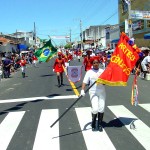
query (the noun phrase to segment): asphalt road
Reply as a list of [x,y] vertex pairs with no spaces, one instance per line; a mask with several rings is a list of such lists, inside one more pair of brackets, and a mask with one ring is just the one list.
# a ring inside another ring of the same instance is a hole
[[[104,129],[103,133],[97,132],[92,132],[90,124],[91,120],[90,107],[91,106],[88,93],[78,102],[51,128],[50,126],[60,115],[66,111],[66,110],[78,97],[75,93],[66,76],[64,74],[64,86],[60,88],[57,87],[57,82],[55,73],[52,72],[52,67],[54,60],[53,58],[50,62],[38,64],[37,67],[28,66],[27,69],[26,78],[21,78],[21,72],[19,71],[11,75],[11,79],[3,79],[0,83],[0,150],[8,149],[9,150],[45,150],[49,149],[54,150],[60,149],[61,150],[88,150],[86,149],[94,150],[109,149],[128,150],[126,149],[139,150],[150,149],[149,143],[150,141],[150,135],[148,134],[150,130],[150,106],[150,100],[149,95],[150,81],[146,81],[139,78],[138,80],[139,96],[139,101],[141,105],[136,106],[132,106],[130,101],[131,95],[131,87],[133,79],[133,75],[131,75],[128,82],[128,86],[124,87],[110,87],[106,86],[107,97],[106,102],[106,106],[103,125]],[[79,93],[80,93],[82,81],[85,73],[83,68],[82,73],[82,77],[80,82],[75,83],[75,86]],[[73,60],[70,65],[74,66],[82,65],[82,61]],[[136,129],[130,129],[133,121]]]

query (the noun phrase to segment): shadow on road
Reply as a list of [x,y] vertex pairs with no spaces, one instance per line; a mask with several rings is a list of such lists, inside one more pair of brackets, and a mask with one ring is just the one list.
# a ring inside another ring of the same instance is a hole
[[[124,126],[128,125],[132,126],[130,125],[135,121],[139,119],[133,118],[120,117],[115,119],[114,119],[107,123],[105,122],[102,123],[102,127],[104,128],[113,127],[120,128]],[[76,131],[69,133],[63,134],[59,136],[55,137],[52,138],[55,139],[53,138],[58,138],[62,137],[67,136],[78,133],[89,130],[93,129],[91,127],[91,122],[89,122],[84,126],[83,130]],[[99,132],[98,130],[97,132]],[[125,123],[122,123],[123,122]]]

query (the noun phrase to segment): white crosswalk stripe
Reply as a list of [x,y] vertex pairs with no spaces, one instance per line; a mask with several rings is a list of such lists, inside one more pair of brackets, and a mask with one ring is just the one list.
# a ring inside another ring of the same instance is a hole
[[6,150],[16,130],[21,120],[24,115],[25,111],[20,111],[22,112],[11,112],[8,114],[0,125],[0,150]]
[[[36,130],[36,135],[34,135],[33,144],[33,150],[49,150],[53,146],[52,150],[61,150],[61,144],[60,133],[59,129],[61,125],[59,121],[51,128],[50,126],[59,116],[59,109],[43,109],[41,112],[40,117],[38,121],[38,126]],[[113,139],[110,138],[109,133],[111,129],[107,130],[108,129],[104,127],[103,132],[93,132],[91,129],[91,108],[89,107],[81,107],[79,108],[75,108],[76,117],[77,117],[80,126],[81,132],[82,137],[79,136],[79,138],[83,138],[85,142],[85,147],[89,150],[100,150],[98,149],[105,150],[113,150],[118,149],[115,147],[117,143],[112,143]],[[116,105],[114,106],[108,106],[108,107],[111,111],[116,117],[116,118],[120,120],[124,126],[125,130],[125,132],[127,128],[127,132],[131,133],[136,140],[141,146],[147,150],[150,150],[150,128],[136,116],[130,110],[128,110],[125,106],[121,105]],[[9,112],[3,120],[0,125],[0,150],[6,150],[8,147],[18,127],[22,120],[25,115],[25,111],[20,111],[18,112]],[[139,106],[141,107],[149,113],[150,111],[150,104],[140,104]],[[135,124],[135,129],[130,127],[134,126]],[[125,141],[121,142],[125,144]],[[22,126],[25,124],[21,124]]]
[[[104,129],[103,132],[93,132],[91,129],[91,124],[90,126],[91,120],[91,108],[87,107],[88,108],[76,108],[77,117],[79,121],[83,136],[88,150],[100,150],[98,149],[105,150],[115,150],[115,148],[105,131]],[[84,120],[83,117],[83,113],[84,115]],[[87,127],[85,126],[88,125]],[[99,139],[101,140],[98,140]]]
[[57,117],[58,119],[58,111],[57,109],[51,110],[47,109],[49,110],[42,110],[40,118],[38,127],[37,132],[35,139],[34,146],[33,145],[33,150],[49,150],[51,146],[55,147],[55,150],[59,150],[60,149],[59,144],[59,138],[53,138],[59,135],[59,123],[58,123],[52,128],[50,128],[50,124],[52,124],[56,119]]
[[[125,126],[128,130],[141,144],[146,150],[150,150],[150,128],[140,120],[132,113],[126,108],[122,105],[117,105],[119,106],[108,106],[109,108],[115,115]],[[133,120],[136,128],[136,130],[131,130],[130,125],[132,125],[128,123],[132,123],[133,122]]]
[[150,104],[139,104],[139,106],[140,106],[149,112],[150,112]]

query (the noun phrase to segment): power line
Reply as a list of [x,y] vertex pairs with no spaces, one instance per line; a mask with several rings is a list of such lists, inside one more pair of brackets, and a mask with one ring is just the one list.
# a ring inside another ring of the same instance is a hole
[[110,19],[117,14],[118,11],[114,11],[116,12],[114,13],[107,19],[102,23],[100,24],[103,24],[109,20]]

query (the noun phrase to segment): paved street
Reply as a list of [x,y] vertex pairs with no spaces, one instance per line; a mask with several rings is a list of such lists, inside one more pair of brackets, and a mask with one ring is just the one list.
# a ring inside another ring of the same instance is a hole
[[[145,149],[150,150],[150,108],[150,102],[149,93],[150,81],[146,81],[138,78],[139,98],[140,105],[136,106],[132,106],[130,101],[131,95],[131,87],[133,79],[133,75],[130,76],[127,87],[110,87],[106,86],[107,96],[106,106],[103,125],[103,132],[92,132],[91,127],[91,118],[90,107],[91,105],[88,93],[67,112],[65,116],[60,119],[52,128],[50,127],[54,122],[78,97],[75,93],[66,76],[64,76],[64,86],[59,88],[57,86],[56,76],[52,70],[52,66],[54,61],[53,58],[50,62],[38,64],[38,67],[27,66],[27,78],[21,78],[21,72],[19,71],[14,74],[12,74],[10,79],[3,79],[0,83],[0,150],[75,150],[111,150],[115,149],[120,150],[143,150]],[[82,70],[82,78],[80,82],[75,83],[75,86],[79,93],[80,93],[82,81],[85,73],[83,68]],[[82,65],[82,61],[73,60],[70,65]]]

